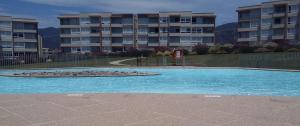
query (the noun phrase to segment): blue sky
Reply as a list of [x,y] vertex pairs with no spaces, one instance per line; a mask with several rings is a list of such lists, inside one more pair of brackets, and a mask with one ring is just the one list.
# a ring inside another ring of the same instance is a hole
[[183,11],[206,12],[215,12],[217,16],[217,26],[226,23],[233,22],[237,20],[237,13],[234,11],[240,6],[244,6],[258,4],[269,0],[0,0],[0,15],[10,15],[18,17],[33,18],[38,19],[40,23],[40,27],[58,27],[57,15],[64,13],[93,12],[125,12],[136,13],[147,12],[170,11]]

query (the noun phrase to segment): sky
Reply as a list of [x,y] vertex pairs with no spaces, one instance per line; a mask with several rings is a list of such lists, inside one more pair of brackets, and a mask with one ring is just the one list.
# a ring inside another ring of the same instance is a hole
[[58,27],[58,21],[57,17],[61,14],[69,13],[90,12],[104,12],[127,13],[141,13],[145,12],[152,13],[162,11],[191,11],[200,13],[203,12],[213,12],[218,16],[216,21],[217,25],[221,25],[226,23],[235,22],[237,21],[237,16],[236,9],[241,6],[245,6],[258,4],[269,0],[0,0],[0,15],[13,16],[23,18],[34,18],[38,20],[40,28],[51,27]]

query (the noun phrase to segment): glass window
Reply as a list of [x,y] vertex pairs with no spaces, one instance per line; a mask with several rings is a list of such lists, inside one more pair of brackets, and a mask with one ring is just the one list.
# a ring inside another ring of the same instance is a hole
[[191,23],[191,17],[181,17],[180,22],[183,23]]
[[273,8],[262,8],[262,14],[266,15],[274,13],[273,12]]
[[192,33],[202,33],[202,28],[200,27],[196,27],[192,28]]
[[1,44],[2,47],[5,48],[11,48],[12,46],[12,42],[4,41],[2,41]]
[[169,39],[168,38],[167,36],[161,36],[160,39],[161,41],[165,41]]
[[80,24],[87,24],[91,23],[90,20],[90,18],[86,17],[82,18],[80,18]]
[[164,27],[160,28],[160,33],[168,33],[168,28],[167,27]]
[[23,38],[24,37],[24,33],[13,33],[13,37],[16,38]]
[[90,28],[81,28],[81,32],[88,33],[90,33],[91,29],[90,31]]
[[138,40],[141,41],[147,41],[148,39],[148,37],[146,36],[138,36]]
[[110,24],[110,18],[108,17],[103,17],[102,20],[102,24]]
[[131,27],[124,27],[123,29],[123,33],[133,33],[133,28]]
[[24,48],[25,47],[25,43],[23,42],[15,42],[14,45],[14,47],[19,48]]
[[123,39],[123,41],[133,41],[133,37],[131,36],[125,36]]
[[250,23],[250,27],[253,28],[257,28],[259,24],[259,22],[257,21],[251,21]]
[[190,33],[191,32],[191,28],[189,27],[181,27],[181,31],[180,29],[181,33]]
[[1,35],[10,36],[12,32],[8,31],[0,31],[0,35],[3,36]]
[[167,23],[168,23],[169,18],[167,17],[160,17],[160,23],[164,24]]
[[71,31],[73,33],[80,33],[80,29],[78,28],[72,28]]
[[180,40],[183,41],[189,41],[191,39],[190,36],[181,36]]
[[147,33],[148,32],[148,28],[146,27],[139,27],[138,30],[138,32],[143,33]]
[[34,33],[25,33],[24,36],[25,34],[25,39],[36,39],[36,34]]
[[250,33],[250,37],[257,37],[257,31],[251,31]]
[[103,37],[103,41],[110,41],[110,37]]
[[299,6],[297,5],[289,5],[289,9],[288,7],[289,11],[289,13],[296,12],[298,12]]
[[271,35],[271,31],[269,30],[262,30],[261,32],[261,36],[270,36]]
[[262,21],[261,21],[263,26],[268,26],[272,24],[272,19],[262,19]]
[[11,27],[11,22],[9,21],[0,21],[0,27],[6,27],[4,28]]
[[75,37],[70,39],[73,41],[80,41],[80,38],[79,37]]
[[212,43],[214,39],[213,37],[203,37],[203,41],[202,39],[203,43]]
[[291,35],[295,35],[296,33],[296,29],[294,28],[289,28],[288,30],[288,34]]
[[298,17],[288,17],[288,24],[296,24],[298,19],[296,18]]

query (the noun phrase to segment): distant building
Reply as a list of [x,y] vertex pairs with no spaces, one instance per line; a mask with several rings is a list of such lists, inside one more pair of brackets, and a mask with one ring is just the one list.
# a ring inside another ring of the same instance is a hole
[[261,45],[268,42],[286,43],[295,44],[300,44],[300,24],[299,26],[300,18],[300,0],[281,0],[279,1],[265,2],[261,4],[252,6],[241,7],[237,9],[238,14],[238,18],[239,23],[238,30],[238,43],[242,44],[257,45]]
[[13,56],[18,57],[18,56],[31,55],[38,55],[38,22],[34,19],[20,18],[16,18],[9,16],[0,16],[0,42],[1,50],[0,50],[3,57],[7,57],[9,58]]
[[108,13],[91,13],[69,14],[64,14],[58,17],[60,20],[60,26],[61,48],[63,53],[87,53],[112,52],[123,51],[131,47],[142,49],[151,49],[162,46],[166,47],[183,48],[191,50],[192,46],[201,43],[210,45],[214,45],[215,35],[215,15],[212,13],[193,13],[190,11],[186,11],[182,12],[166,12],[152,13],[130,14],[121,14],[106,12]]

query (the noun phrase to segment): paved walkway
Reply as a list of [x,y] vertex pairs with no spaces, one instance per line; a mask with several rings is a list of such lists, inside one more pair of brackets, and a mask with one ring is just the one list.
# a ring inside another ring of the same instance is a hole
[[132,60],[136,60],[136,58],[128,58],[130,59],[126,59],[114,61],[110,62],[109,64],[117,66],[128,66],[130,65],[124,64],[121,63],[123,62]]
[[239,96],[182,95],[141,94],[63,94],[57,95],[0,95],[0,125],[3,126],[300,126],[300,97],[261,97]]

